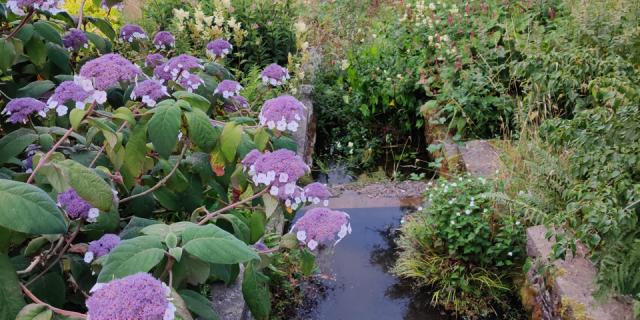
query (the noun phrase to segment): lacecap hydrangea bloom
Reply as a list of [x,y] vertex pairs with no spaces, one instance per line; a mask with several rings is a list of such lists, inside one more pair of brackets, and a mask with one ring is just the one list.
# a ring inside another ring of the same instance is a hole
[[227,40],[221,39],[216,39],[216,40],[209,42],[206,47],[206,51],[208,55],[214,58],[223,58],[230,53],[233,47]]
[[172,80],[176,81],[184,72],[191,72],[196,69],[201,69],[202,71],[205,67],[201,64],[201,60],[195,57],[184,54],[179,55],[170,59],[166,62],[158,66],[154,70],[154,76],[159,79],[166,81]]
[[141,82],[136,85],[131,94],[131,99],[135,100],[141,98],[142,102],[151,107],[155,106],[158,101],[163,97],[168,96],[167,88],[163,85],[162,81],[153,79],[149,79]]
[[61,8],[64,3],[64,0],[7,0],[6,5],[15,15],[21,16],[26,15],[26,11],[35,10],[47,11],[52,14],[56,14],[62,11]]
[[295,232],[297,239],[304,244],[311,250],[315,250],[320,243],[329,243],[335,241],[334,246],[347,235],[351,233],[352,229],[349,220],[349,215],[345,212],[323,208],[314,208],[306,212],[303,217],[298,220],[292,228],[292,232]]
[[158,49],[167,49],[175,46],[175,38],[170,32],[166,31],[160,31],[155,34],[153,41],[154,46]]
[[84,64],[80,70],[80,76],[91,80],[97,90],[105,90],[119,85],[120,81],[131,81],[141,74],[141,71],[139,67],[119,54],[112,53],[110,54],[103,55]]
[[83,31],[75,28],[72,28],[64,35],[63,40],[62,38],[64,47],[70,51],[77,51],[83,48],[88,48],[88,39]]
[[75,190],[72,188],[59,194],[57,198],[59,206],[64,209],[70,219],[74,220],[77,219],[84,219],[88,222],[96,222],[100,212],[99,209],[95,208],[90,204],[79,196]]
[[284,95],[266,101],[263,106],[259,116],[260,124],[266,126],[270,129],[276,129],[280,131],[288,130],[292,132],[298,131],[297,130],[304,114],[304,107],[300,101],[293,97],[288,95]]
[[267,66],[261,73],[261,77],[263,84],[268,85],[275,86],[279,86],[285,83],[290,77],[287,69],[279,65],[274,63]]
[[121,28],[119,35],[120,39],[124,41],[130,42],[130,43],[136,40],[146,39],[147,37],[146,33],[145,32],[140,26],[132,24],[127,24]]
[[290,150],[284,149],[280,149],[275,151],[262,153],[256,150],[252,150],[242,161],[244,168],[248,169],[248,173],[255,185],[263,184],[269,188],[269,193],[283,200],[289,198],[293,197],[299,187],[296,184],[298,179],[308,173],[310,169],[306,163],[300,157]]
[[2,111],[1,114],[8,116],[7,122],[16,123],[21,123],[26,124],[30,116],[34,114],[37,114],[43,117],[45,116],[46,104],[40,101],[33,98],[16,98],[9,101]]
[[243,88],[237,81],[229,80],[222,80],[218,85],[214,91],[214,94],[218,94],[222,95],[225,99],[229,98],[233,96],[237,96]]
[[324,206],[328,205],[329,198],[332,196],[330,192],[325,185],[318,182],[314,182],[304,187],[303,190],[304,194],[308,200],[314,204],[318,204],[322,202]]
[[193,91],[198,89],[203,83],[204,85],[204,81],[200,76],[185,71],[179,78],[177,81],[178,84],[189,92],[193,92]]
[[89,242],[88,248],[84,256],[84,261],[87,263],[91,263],[95,259],[105,256],[111,252],[121,241],[120,237],[115,234],[104,234],[100,239]]
[[156,67],[164,63],[165,63],[166,59],[162,54],[158,53],[154,53],[146,56],[145,61],[145,67],[155,68]]
[[165,284],[146,273],[139,273],[119,279],[117,279],[105,284],[97,283],[91,291],[91,295],[86,302],[88,319],[93,320],[173,320],[175,317],[176,307],[172,302],[171,293],[171,289]]
[[107,99],[107,95],[105,91],[97,90],[93,87],[92,81],[81,76],[75,76],[73,81],[64,81],[56,88],[52,96],[48,99],[46,108],[47,111],[55,109],[58,115],[62,116],[68,113],[68,109],[65,103],[73,101],[76,108],[83,110],[87,104],[93,103],[95,102],[101,104],[105,103]]
[[227,112],[236,112],[242,109],[246,109],[249,107],[249,103],[247,99],[244,97],[239,95],[235,95],[227,99],[227,100],[224,105],[224,110]]

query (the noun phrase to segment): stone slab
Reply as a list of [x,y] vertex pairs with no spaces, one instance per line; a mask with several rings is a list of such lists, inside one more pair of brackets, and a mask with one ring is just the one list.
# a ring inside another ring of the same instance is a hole
[[475,176],[484,177],[489,177],[494,176],[499,167],[499,154],[491,144],[486,140],[473,140],[465,143],[460,149],[460,150],[466,171]]
[[[585,256],[586,249],[579,245],[575,256],[569,254],[564,260],[557,260],[552,262],[557,271],[553,279],[551,296],[558,296],[563,309],[569,308],[574,309],[570,318],[582,320],[586,319],[599,320],[634,320],[633,313],[630,305],[611,297],[605,297],[601,299],[597,299],[593,296],[597,289],[596,279],[597,271],[594,265]],[[548,257],[552,250],[553,243],[545,238],[547,230],[545,226],[539,225],[527,229],[527,254],[539,263],[550,263]]]

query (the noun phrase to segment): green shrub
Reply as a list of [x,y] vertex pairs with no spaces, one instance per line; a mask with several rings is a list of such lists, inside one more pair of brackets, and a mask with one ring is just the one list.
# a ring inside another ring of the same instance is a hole
[[430,206],[410,216],[401,228],[402,234],[398,243],[401,250],[399,258],[394,270],[397,275],[415,280],[418,285],[433,290],[432,304],[444,307],[462,315],[475,316],[495,313],[495,308],[507,308],[508,295],[512,293],[511,274],[524,256],[524,225],[517,214],[501,212],[497,206],[485,195],[495,189],[492,184],[481,178],[464,177],[450,182],[443,181],[428,191]]

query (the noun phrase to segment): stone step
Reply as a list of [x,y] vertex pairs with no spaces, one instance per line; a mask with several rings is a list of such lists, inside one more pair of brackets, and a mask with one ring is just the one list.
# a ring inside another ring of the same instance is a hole
[[[548,261],[553,243],[546,238],[547,228],[542,225],[527,228],[527,253],[534,261],[534,266],[527,275],[530,288],[535,294],[535,304],[531,306],[533,310],[534,318],[554,320],[567,320],[571,319],[580,320],[633,320],[634,318],[631,305],[611,297],[605,297],[601,299],[597,299],[593,296],[597,289],[596,279],[597,271],[594,265],[585,256],[586,249],[580,244],[575,256],[569,254],[564,260]],[[552,263],[556,270],[551,278],[538,274],[536,266],[548,265]],[[553,279],[551,284],[545,283],[544,279]]]

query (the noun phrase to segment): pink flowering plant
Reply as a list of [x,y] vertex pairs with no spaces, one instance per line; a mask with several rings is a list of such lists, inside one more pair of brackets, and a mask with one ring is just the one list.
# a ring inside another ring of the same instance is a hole
[[[200,294],[211,278],[233,283],[244,264],[243,294],[256,319],[270,318],[269,281],[263,273],[271,258],[286,254],[303,260],[308,275],[313,269],[313,251],[343,238],[350,230],[346,214],[331,210],[303,217],[292,234],[266,227],[272,222],[293,218],[294,211],[310,204],[326,205],[331,195],[323,184],[302,184],[311,170],[298,154],[291,134],[301,129],[304,119],[304,105],[290,94],[286,69],[242,74],[220,62],[236,48],[220,41],[213,47],[196,51],[178,52],[176,36],[166,31],[149,31],[131,23],[116,31],[107,20],[84,16],[74,17],[57,10],[61,1],[45,0],[0,2],[2,18],[0,45],[0,117],[3,123],[0,139],[0,307],[0,319],[51,319],[55,316],[85,319],[215,319],[215,310],[197,307],[208,298]],[[104,1],[108,10],[117,10],[118,1]],[[296,237],[303,229],[308,237]],[[277,80],[264,82],[265,75]]]

